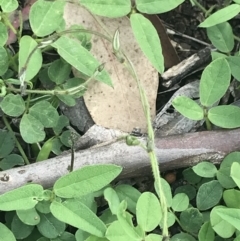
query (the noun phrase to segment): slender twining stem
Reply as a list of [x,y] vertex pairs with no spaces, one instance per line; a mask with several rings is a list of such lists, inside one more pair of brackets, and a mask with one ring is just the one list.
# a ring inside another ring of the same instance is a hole
[[16,144],[16,145],[24,160],[25,164],[30,164],[30,163],[23,149],[15,135],[7,119],[4,114],[3,116],[2,114],[2,118],[5,125],[10,132],[13,133],[13,136],[15,140]]

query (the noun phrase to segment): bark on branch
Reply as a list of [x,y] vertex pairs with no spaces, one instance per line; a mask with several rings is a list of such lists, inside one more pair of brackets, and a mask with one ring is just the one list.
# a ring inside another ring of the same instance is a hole
[[[214,163],[220,163],[224,156],[230,152],[240,150],[240,129],[234,129],[236,130],[224,131],[201,132],[157,138],[156,139],[156,151],[161,171],[191,166],[203,160],[210,160]],[[141,148],[137,146],[133,147],[128,146],[123,142],[117,142],[112,144],[80,151],[75,154],[75,164],[74,169],[80,168],[86,165],[99,164],[106,164],[110,163],[122,166],[123,171],[119,178],[132,177],[142,175],[147,175],[151,173],[150,162],[147,153]],[[68,173],[67,169],[70,164],[70,154],[66,154],[45,161],[0,172],[0,194],[16,188],[22,186],[27,183],[36,183],[40,184],[45,188],[52,187],[55,181],[60,177]]]

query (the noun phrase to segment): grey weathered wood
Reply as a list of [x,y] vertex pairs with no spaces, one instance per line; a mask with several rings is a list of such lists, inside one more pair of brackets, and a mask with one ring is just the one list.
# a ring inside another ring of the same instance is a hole
[[[215,163],[220,163],[224,156],[230,152],[240,150],[240,129],[234,129],[236,130],[222,131],[202,132],[156,138],[156,151],[161,170],[164,171],[166,170],[180,168],[193,165],[203,160],[211,160]],[[142,175],[147,175],[151,174],[150,163],[147,153],[138,146],[132,147],[128,146],[122,141],[96,147],[77,152],[75,156],[75,170],[86,165],[112,163],[123,167],[123,171],[119,178],[132,177]],[[39,183],[45,188],[51,187],[58,178],[68,173],[67,169],[70,162],[70,153],[41,162],[22,167],[12,169],[0,172],[0,194],[21,186],[27,183]]]

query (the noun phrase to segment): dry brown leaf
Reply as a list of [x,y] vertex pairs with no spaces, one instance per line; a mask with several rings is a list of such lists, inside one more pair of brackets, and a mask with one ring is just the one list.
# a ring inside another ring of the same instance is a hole
[[[134,127],[140,127],[144,133],[147,126],[142,107],[136,82],[124,67],[124,66],[117,61],[112,53],[112,48],[110,43],[93,35],[92,42],[93,44],[91,52],[98,59],[100,63],[106,63],[105,68],[110,74],[114,88],[112,88],[104,84],[95,81],[90,84],[84,98],[87,107],[93,119],[96,124],[107,128],[118,129],[127,132],[131,132]],[[155,116],[155,105],[158,86],[158,73],[151,65],[140,49],[133,36],[129,20],[127,17],[123,18],[111,19],[100,17],[94,17],[86,10],[74,4],[68,3],[66,6],[64,16],[67,27],[68,27],[74,24],[81,24],[86,28],[106,34],[102,26],[113,36],[115,31],[119,28],[120,34],[120,43],[123,50],[134,65],[137,73],[146,92],[151,109],[151,115],[153,119]],[[99,20],[103,25],[101,26],[97,20]]]

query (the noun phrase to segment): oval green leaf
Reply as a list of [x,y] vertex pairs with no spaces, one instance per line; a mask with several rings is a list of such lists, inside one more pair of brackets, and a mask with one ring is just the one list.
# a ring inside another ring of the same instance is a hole
[[[30,81],[39,71],[42,65],[42,54],[39,48],[36,49],[37,45],[37,43],[34,39],[29,36],[26,36],[26,35],[22,37],[20,41],[19,58],[19,73],[21,72],[23,68],[26,68],[25,72],[26,70],[24,81]],[[28,57],[29,58],[30,55],[30,58],[28,62],[27,61]],[[35,50],[34,51],[34,52],[31,51]],[[27,63],[27,67],[26,65]]]
[[162,210],[161,208],[159,199],[152,193],[148,192],[143,192],[145,193],[142,193],[138,200],[136,208],[136,212],[137,222],[145,232],[149,232],[156,228],[159,224],[161,220],[162,216]]
[[104,223],[86,206],[80,202],[74,202],[74,200],[73,200],[62,203],[58,203],[60,202],[53,201],[50,207],[50,209],[53,215],[59,220],[65,223],[72,225],[72,226],[83,230],[98,237],[104,237],[104,235],[106,231],[106,227]]
[[201,104],[207,107],[211,106],[215,103],[224,95],[228,88],[230,84],[231,75],[231,71],[228,62],[223,58],[218,58],[210,63],[204,70],[201,77],[200,84],[200,100]]
[[196,199],[197,204],[197,208],[202,211],[210,208],[213,207],[218,204],[222,197],[223,189],[219,182],[217,180],[213,180],[213,181],[208,182],[201,185],[198,191]]
[[38,202],[38,197],[42,194],[43,190],[43,186],[36,184],[28,184],[28,185],[15,189],[3,194],[4,195],[0,195],[0,210],[7,211],[18,210],[29,209],[34,207]]
[[65,1],[50,1],[38,0],[32,5],[30,10],[29,19],[32,31],[39,37],[43,37],[52,33],[60,26],[63,20],[63,12],[65,4]]
[[192,168],[195,173],[199,176],[207,178],[215,177],[217,173],[217,169],[215,165],[210,162],[208,162],[204,161],[204,162],[199,163],[195,166],[192,167],[194,168]]
[[[57,41],[52,44],[53,47],[56,48],[60,56],[79,71],[88,76],[92,76],[100,65],[98,61],[90,54],[90,52],[83,47],[80,42],[70,38],[66,36],[61,36]],[[106,70],[104,70],[97,74],[98,75],[94,78],[108,85],[112,86],[112,83],[109,75]]]
[[18,8],[18,1],[16,0],[1,0],[0,3],[1,7],[3,12],[8,13],[12,12]]
[[208,37],[212,43],[216,48],[222,52],[228,53],[233,50],[234,44],[234,36],[233,34],[231,25],[227,22],[225,22],[220,24],[207,28],[207,33]]
[[6,43],[8,39],[8,33],[6,25],[1,22],[0,23],[0,34],[1,32],[0,37],[0,46],[4,46]]
[[240,191],[235,189],[228,189],[230,190],[225,190],[223,194],[223,199],[227,207],[232,208],[236,208],[240,209]]
[[0,158],[3,158],[7,156],[11,153],[15,146],[15,141],[14,134],[15,133],[4,130],[0,130]]
[[9,64],[7,51],[6,50],[4,47],[0,46],[0,57],[1,55],[0,62],[0,74],[1,76],[6,73],[6,72],[8,69]]
[[190,119],[195,120],[202,120],[204,117],[204,113],[202,108],[193,100],[185,96],[179,96],[175,98],[174,99],[172,102],[173,107],[184,116]]
[[29,225],[33,226],[38,224],[40,221],[40,217],[35,208],[30,208],[32,209],[22,210],[17,210],[17,215],[22,222],[28,225]]
[[217,206],[213,208],[210,214],[210,221],[213,229],[220,237],[225,238],[230,238],[233,234],[235,231],[235,230],[234,226],[233,226],[221,217],[220,216],[217,211],[218,209],[222,210],[223,208],[227,210],[228,212],[228,208],[227,208],[223,206]]
[[223,187],[227,189],[236,187],[236,184],[230,176],[231,167],[234,162],[236,162],[240,163],[240,152],[233,152],[229,154],[223,159],[223,160],[221,164],[217,174],[217,178],[220,183],[222,186]]
[[6,95],[3,99],[0,104],[0,106],[3,112],[7,115],[13,117],[18,117],[23,114],[23,113],[25,110],[25,103],[22,97],[19,95],[18,94],[16,95],[9,93],[11,94]]
[[136,6],[138,10],[139,11],[143,13],[152,14],[158,14],[167,12],[175,8],[179,5],[185,1],[183,0],[170,0],[164,1],[160,0],[136,0]]
[[197,233],[200,229],[203,222],[203,216],[197,208],[189,208],[182,212],[181,211],[180,217],[181,227],[186,231],[192,233]]
[[181,212],[187,209],[189,205],[189,200],[188,196],[184,193],[179,193],[177,194],[173,197],[172,208],[175,212]]
[[205,222],[202,226],[198,234],[198,240],[201,241],[214,241],[215,237],[214,230],[213,230],[210,222],[208,221],[209,222]]
[[211,108],[208,113],[208,117],[211,122],[215,125],[224,128],[235,128],[240,127],[240,108],[236,106],[230,105],[221,105],[223,106],[219,106]]
[[231,177],[237,185],[238,187],[239,189],[240,187],[240,180],[239,176],[240,168],[240,164],[238,162],[234,162],[232,165],[230,175]]
[[47,101],[43,100],[38,102],[29,109],[29,114],[34,117],[41,122],[44,127],[49,128],[56,126],[59,116],[57,110]]
[[146,56],[154,67],[156,68],[159,73],[163,73],[164,69],[164,62],[160,40],[158,34],[156,30],[150,21],[142,15],[137,13],[131,15],[130,20],[133,32],[136,39],[141,49]]
[[231,73],[236,80],[240,81],[240,70],[239,72],[240,66],[240,56],[230,56],[225,59],[228,61],[231,71]]
[[222,9],[221,9],[216,12],[212,14],[199,25],[199,27],[210,27],[218,24],[221,23],[225,22],[235,17],[240,11],[240,5],[236,4],[232,4],[228,6]]
[[98,1],[94,0],[81,0],[80,3],[94,14],[106,17],[113,18],[122,17],[127,15],[131,10],[131,1],[129,0],[102,0]]
[[78,170],[72,172],[62,177],[55,182],[53,189],[56,195],[63,198],[68,198],[79,197],[99,190],[111,182],[115,178],[119,175],[123,168],[118,166],[109,164],[110,165],[100,165],[86,166]]
[[0,221],[0,231],[1,235],[0,237],[0,241],[7,241],[5,240],[10,241],[16,241],[14,234],[2,223]]
[[25,142],[33,144],[31,143],[34,143],[39,142],[44,140],[45,136],[44,127],[41,122],[31,115],[29,114],[24,114],[20,122],[20,131],[21,135]]
[[44,214],[43,213],[39,213],[40,218],[40,222],[37,224],[37,228],[40,233],[45,237],[51,239],[57,238],[59,236],[65,231],[66,225],[65,223],[55,217],[52,213]]

